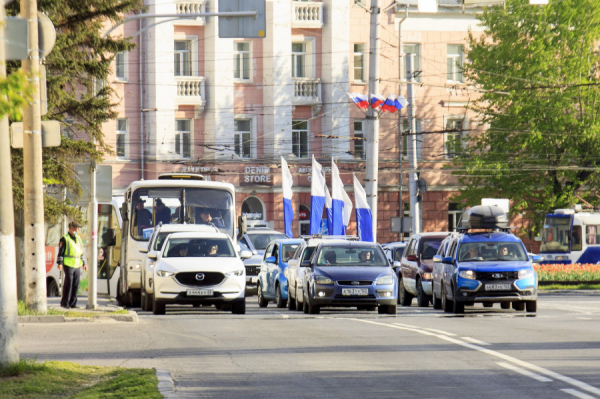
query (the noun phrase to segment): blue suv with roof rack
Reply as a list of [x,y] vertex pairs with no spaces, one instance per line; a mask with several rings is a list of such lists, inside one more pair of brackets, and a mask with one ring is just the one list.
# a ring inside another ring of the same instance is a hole
[[537,312],[537,301],[538,279],[532,264],[543,260],[541,256],[529,256],[522,241],[509,231],[507,214],[497,206],[477,206],[465,211],[457,234],[451,239],[444,253],[439,253],[433,258],[440,273],[434,273],[433,294],[434,309],[439,302],[445,312],[463,313],[466,305],[482,303],[484,307],[492,307],[494,303],[500,303],[502,309],[509,309],[512,303],[513,309],[518,311]]

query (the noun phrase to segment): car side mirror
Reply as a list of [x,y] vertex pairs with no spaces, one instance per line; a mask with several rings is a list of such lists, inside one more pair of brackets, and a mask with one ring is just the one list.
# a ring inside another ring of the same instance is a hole
[[251,251],[244,250],[240,252],[240,258],[244,260],[244,259],[248,259],[252,257],[252,255]]
[[534,263],[538,263],[543,261],[544,259],[544,257],[540,255],[535,255],[531,257],[531,261]]
[[138,250],[142,253],[148,253],[149,251],[149,249],[147,248],[142,248]]
[[415,255],[407,255],[406,257],[407,261],[417,261],[417,256]]
[[273,256],[269,256],[271,257],[267,257],[265,260],[266,263],[276,263],[276,258]]
[[436,255],[433,257],[433,261],[436,262],[442,262],[442,258],[443,260],[442,256],[438,255]]
[[395,268],[397,267],[401,267],[401,262],[397,261],[394,261],[393,263],[393,267]]
[[450,256],[446,257],[445,256],[442,260],[442,263],[451,264],[453,263],[453,258]]
[[299,266],[298,265],[298,260],[296,259],[292,259],[288,260],[288,266],[295,267]]
[[148,253],[147,257],[152,260],[157,260],[158,256],[156,251],[152,251],[148,252]]

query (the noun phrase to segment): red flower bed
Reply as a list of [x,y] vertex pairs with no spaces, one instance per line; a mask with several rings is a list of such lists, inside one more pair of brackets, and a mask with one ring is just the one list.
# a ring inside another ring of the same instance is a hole
[[579,282],[600,281],[600,264],[570,264],[566,265],[554,264],[541,264],[537,265],[533,265],[538,275],[539,281],[552,281]]

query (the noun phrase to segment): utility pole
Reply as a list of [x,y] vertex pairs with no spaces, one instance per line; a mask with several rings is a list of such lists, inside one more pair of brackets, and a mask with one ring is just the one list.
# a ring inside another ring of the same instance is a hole
[[45,273],[45,261],[44,206],[42,155],[42,138],[40,96],[40,57],[38,31],[37,0],[21,0],[21,16],[28,21],[29,33],[27,40],[29,54],[27,59],[22,61],[23,70],[30,77],[32,86],[32,101],[24,107],[23,124],[24,195],[25,252],[26,284],[26,303],[29,308],[41,312],[47,312]]
[[[8,115],[4,115],[0,120],[0,316],[1,320],[0,345],[0,366],[18,362],[20,357],[17,344],[18,329],[15,256],[14,215],[11,162],[11,152],[9,132]],[[4,4],[4,0],[0,4],[0,79],[6,79],[5,25],[6,18]]]
[[414,76],[412,62],[412,57],[407,57],[407,79],[409,83],[407,88],[408,100],[408,114],[410,130],[409,161],[409,186],[410,208],[412,219],[412,233],[417,234],[421,232],[420,219],[421,210],[420,209],[420,203],[417,197],[417,187],[418,179],[416,169],[417,171],[417,138],[416,134],[415,101],[414,90],[412,82],[414,82]]
[[[379,117],[377,111],[369,107],[366,119],[367,119],[369,128],[368,132],[366,166],[366,190],[367,200],[371,209],[373,220],[373,238],[376,243],[377,241],[378,211],[378,166],[379,144]],[[371,0],[370,38],[369,65],[369,94],[379,94],[379,69],[380,47],[379,35],[380,27],[380,15],[381,11],[378,0]]]
[[[91,224],[90,228],[91,240],[91,258],[89,266],[88,279],[88,294],[87,309],[97,310],[97,280],[98,250],[98,206],[96,190],[97,192],[96,181],[97,183],[96,167],[96,163],[93,159],[90,164],[91,168],[91,183],[90,194],[91,198],[90,209],[90,218]],[[92,143],[95,144],[95,139],[92,137]]]
[[[402,161],[403,163],[403,139],[402,132],[403,134],[402,115],[401,109],[398,113],[398,128],[399,152],[398,156],[399,160],[399,205],[400,231],[399,236],[401,242],[404,237],[402,218],[404,217],[403,192]],[[402,30],[402,24],[408,16],[408,5],[405,5],[405,15],[398,23],[398,44],[399,56],[398,58],[399,82],[398,92],[400,96],[402,92],[403,55]],[[397,7],[396,3],[392,4]]]

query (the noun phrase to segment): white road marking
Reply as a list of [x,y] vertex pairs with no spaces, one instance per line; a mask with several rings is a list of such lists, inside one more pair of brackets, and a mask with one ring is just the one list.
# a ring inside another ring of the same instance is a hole
[[283,319],[289,319],[289,315],[285,314],[283,314],[281,315]]
[[580,399],[596,399],[596,398],[590,395],[588,395],[582,392],[578,391],[574,389],[561,389],[561,391],[562,391],[576,397]]
[[577,317],[577,319],[584,320],[592,320],[592,318],[582,317]]
[[442,330],[427,328],[423,328],[426,330],[433,332],[435,332],[449,336],[456,336],[456,334],[448,332]]
[[349,318],[349,320],[371,324],[419,333],[424,335],[431,336],[471,349],[476,350],[491,356],[496,357],[509,362],[555,379],[559,380],[583,390],[600,396],[600,389],[578,380],[560,374],[552,371],[521,360],[508,355],[479,346],[461,341],[457,339],[443,335],[424,330],[420,328],[410,328],[377,322],[374,321]]
[[460,337],[463,339],[472,343],[480,345],[489,345],[491,344],[475,339],[476,338],[466,337]]
[[496,363],[500,366],[516,372],[542,382],[549,382],[553,381],[552,379],[533,373],[529,371],[513,365],[506,363],[500,362]]

